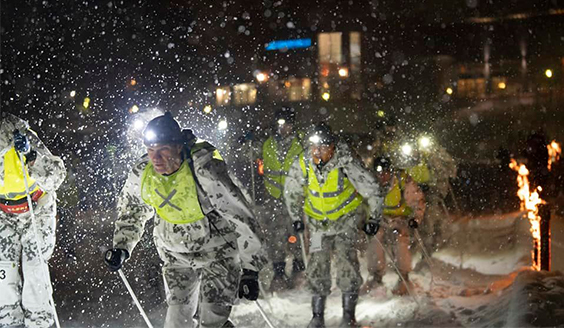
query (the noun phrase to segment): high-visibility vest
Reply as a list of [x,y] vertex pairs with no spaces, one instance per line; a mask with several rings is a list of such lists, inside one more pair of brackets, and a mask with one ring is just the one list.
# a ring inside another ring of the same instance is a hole
[[419,184],[429,184],[431,181],[432,174],[425,160],[423,160],[417,165],[408,169],[408,172],[415,182]]
[[326,219],[335,221],[344,215],[356,209],[362,203],[363,198],[339,167],[330,172],[325,183],[321,187],[313,170],[312,163],[306,164],[302,153],[300,156],[300,164],[305,178],[307,175],[307,190],[304,208],[305,213],[309,216],[317,220],[322,221]]
[[[22,169],[22,165],[19,156],[14,147],[13,147],[4,154],[4,178],[3,185],[0,185],[0,198],[7,200],[19,200],[26,197],[26,191],[24,177]],[[35,179],[32,178],[29,174],[27,166],[25,166],[25,173],[30,194],[32,194],[40,189]]]
[[413,212],[412,208],[407,205],[405,201],[404,194],[404,190],[407,177],[406,173],[402,172],[396,176],[396,180],[393,186],[386,196],[384,200],[384,205],[383,214],[390,216],[410,216]]
[[[147,204],[153,207],[161,218],[173,224],[183,224],[192,223],[203,219],[205,215],[202,210],[198,197],[196,181],[187,159],[176,172],[167,176],[156,173],[151,162],[148,163],[143,172],[141,182],[141,198]],[[218,151],[213,146],[206,142],[197,142],[191,149],[192,154],[203,148],[214,149],[212,157],[218,160],[223,160]]]
[[299,141],[300,137],[295,137],[292,142],[282,164],[278,158],[277,151],[278,145],[276,141],[272,136],[264,142],[262,152],[264,167],[264,179],[265,187],[269,194],[275,198],[280,198],[284,187],[285,179],[289,171],[292,164],[299,155],[303,152],[303,148]]

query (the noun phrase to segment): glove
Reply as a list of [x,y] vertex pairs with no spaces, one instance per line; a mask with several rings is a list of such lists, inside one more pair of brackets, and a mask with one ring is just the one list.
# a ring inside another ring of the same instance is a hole
[[419,225],[417,221],[413,218],[410,218],[408,222],[408,226],[413,229],[417,229]]
[[27,154],[30,150],[31,148],[29,140],[26,136],[20,133],[19,130],[14,130],[13,135],[14,144],[15,150],[23,154]]
[[294,231],[297,233],[303,232],[305,230],[305,226],[303,222],[301,221],[295,221],[292,223]]
[[249,300],[254,301],[258,299],[259,291],[258,272],[253,271],[251,270],[243,269],[243,274],[239,286],[239,297],[241,298],[243,297]]
[[368,236],[372,236],[376,235],[380,227],[379,220],[373,219],[374,218],[369,218],[367,222],[364,223],[363,230]]
[[30,150],[28,154],[25,155],[25,163],[26,165],[36,160],[37,158],[37,153],[34,149]]
[[127,259],[130,257],[129,253],[127,250],[119,248],[113,248],[115,249],[110,249],[106,251],[104,260],[110,271],[114,272],[119,270]]

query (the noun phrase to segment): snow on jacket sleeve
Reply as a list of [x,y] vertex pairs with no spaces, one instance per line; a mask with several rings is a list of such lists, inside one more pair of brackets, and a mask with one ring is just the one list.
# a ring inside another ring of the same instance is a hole
[[241,191],[233,182],[229,175],[225,161],[213,158],[213,152],[207,149],[203,149],[193,154],[194,166],[198,180],[202,188],[215,210],[224,218],[234,225],[238,238],[239,251],[243,268],[259,272],[267,261],[265,250],[262,246],[262,237],[260,233],[259,225]]
[[293,221],[302,221],[302,214],[304,203],[304,186],[308,183],[304,177],[300,164],[300,160],[298,157],[293,163],[289,170],[288,174],[285,180],[284,191],[284,202]]
[[351,154],[346,159],[346,163],[343,168],[344,172],[357,191],[361,194],[366,201],[370,209],[370,217],[376,219],[381,218],[383,199],[380,193],[380,187],[373,174],[363,167],[360,161]]
[[115,226],[114,237],[113,242],[114,248],[121,248],[125,249],[131,254],[134,248],[141,238],[144,231],[145,222],[154,216],[154,209],[143,202],[140,192],[141,177],[144,169],[148,162],[148,157],[143,157],[145,158],[132,169],[120,194],[118,200],[118,217]]

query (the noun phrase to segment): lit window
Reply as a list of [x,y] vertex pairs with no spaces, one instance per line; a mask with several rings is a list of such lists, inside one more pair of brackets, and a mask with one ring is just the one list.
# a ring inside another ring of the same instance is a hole
[[228,87],[218,87],[216,90],[216,100],[218,105],[225,105],[229,104],[231,99],[231,95],[230,88]]
[[457,95],[460,97],[470,97],[468,98],[477,97],[484,97],[486,92],[486,83],[484,78],[471,78],[467,79],[459,79],[457,85]]
[[241,105],[252,104],[256,102],[257,89],[255,84],[249,83],[240,84],[233,86],[233,100],[235,105]]
[[356,72],[360,72],[361,62],[361,32],[351,32],[349,36],[350,38],[350,67],[351,71]]
[[332,33],[320,33],[318,36],[318,43],[319,59],[320,63],[324,63],[341,64],[343,58],[342,53],[341,32],[334,32]]
[[285,82],[285,85],[289,83],[289,87],[287,87],[288,93],[288,99],[291,101],[296,101],[309,100],[311,95],[311,80],[308,78],[299,79],[293,78]]

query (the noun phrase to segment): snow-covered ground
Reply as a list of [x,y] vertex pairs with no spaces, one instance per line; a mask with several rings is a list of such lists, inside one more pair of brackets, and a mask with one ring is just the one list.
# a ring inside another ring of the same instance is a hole
[[[357,310],[357,319],[363,327],[420,327],[424,326],[443,327],[512,327],[535,326],[564,326],[564,276],[559,272],[538,272],[530,270],[531,252],[531,241],[528,222],[523,219],[519,212],[504,215],[458,220],[451,228],[452,233],[446,246],[432,255],[432,269],[418,256],[414,256],[414,271],[412,279],[416,285],[416,298],[392,296],[390,292],[397,280],[397,275],[390,269],[384,279],[384,287],[360,298]],[[305,327],[311,318],[310,295],[305,289],[264,296],[259,302],[276,327]],[[234,309],[232,319],[238,327],[266,327],[256,304],[244,301]],[[326,311],[326,323],[328,327],[338,326],[341,316],[340,292],[336,289],[328,299]],[[553,220],[553,237],[564,236],[564,221],[556,216]],[[553,254],[557,254],[562,245],[554,243]],[[555,266],[561,265],[561,260],[555,260]],[[363,273],[366,278],[366,269],[364,265]]]
[[[360,298],[357,308],[357,319],[363,327],[485,327],[564,326],[564,276],[555,270],[564,270],[564,259],[558,256],[564,251],[564,218],[555,216],[552,220],[553,248],[553,272],[538,272],[530,270],[531,256],[531,240],[528,221],[523,220],[520,213],[510,213],[504,215],[458,219],[442,231],[450,231],[444,247],[432,254],[432,269],[417,253],[414,257],[412,279],[416,285],[416,298],[392,296],[390,292],[398,278],[391,267],[384,279],[384,287]],[[107,271],[102,262],[102,253],[111,242],[112,220],[108,213],[86,213],[87,218],[104,217],[103,226],[83,231],[88,237],[80,239],[76,248],[77,262],[68,263],[58,257],[52,270],[56,301],[62,327],[145,327],[143,320],[118,276]],[[162,327],[166,310],[158,258],[147,234],[123,269],[155,327]],[[305,327],[311,318],[310,295],[306,288],[272,295],[264,293],[259,302],[276,327]],[[231,320],[239,327],[267,327],[254,302],[242,301],[234,308]],[[341,316],[341,293],[336,287],[328,299],[326,321],[329,327],[338,326]],[[360,257],[363,277],[367,276],[365,258]],[[261,279],[269,275],[268,270],[262,270]],[[268,286],[268,279],[264,279],[265,290]]]

